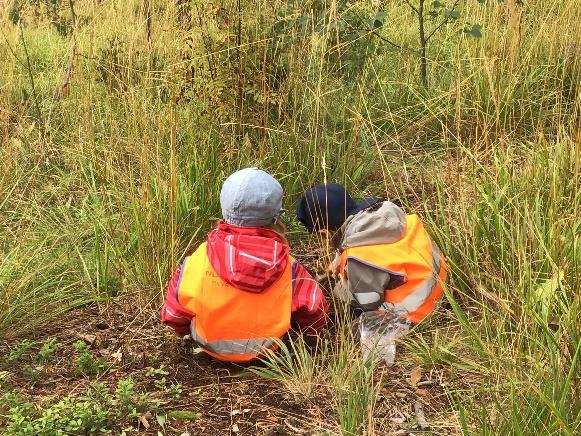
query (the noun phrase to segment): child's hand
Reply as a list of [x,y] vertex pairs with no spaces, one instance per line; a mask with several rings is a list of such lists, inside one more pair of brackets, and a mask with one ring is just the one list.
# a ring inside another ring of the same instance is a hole
[[338,271],[334,264],[335,263],[332,263],[328,265],[323,273],[317,275],[316,280],[319,281],[328,278],[336,279]]
[[332,263],[328,265],[326,272],[327,275],[334,279],[337,279],[339,271],[337,266],[333,263]]
[[329,270],[331,275],[336,278],[336,277],[339,273],[340,269],[341,259],[339,253],[336,253],[334,258],[333,261],[329,264],[328,269]]

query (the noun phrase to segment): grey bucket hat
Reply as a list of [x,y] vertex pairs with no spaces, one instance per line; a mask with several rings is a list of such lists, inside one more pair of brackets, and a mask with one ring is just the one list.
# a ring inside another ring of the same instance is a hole
[[223,218],[228,224],[244,227],[259,227],[272,225],[283,211],[282,206],[283,190],[278,181],[265,171],[254,167],[240,170],[229,176],[223,184],[220,195],[220,201]]

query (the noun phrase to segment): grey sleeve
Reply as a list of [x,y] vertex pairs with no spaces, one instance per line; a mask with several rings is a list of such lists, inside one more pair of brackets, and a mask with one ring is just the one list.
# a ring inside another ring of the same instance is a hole
[[388,288],[390,279],[390,275],[387,271],[353,258],[349,258],[346,265],[348,289],[353,297],[352,304],[366,311],[378,309],[384,303],[384,290]]

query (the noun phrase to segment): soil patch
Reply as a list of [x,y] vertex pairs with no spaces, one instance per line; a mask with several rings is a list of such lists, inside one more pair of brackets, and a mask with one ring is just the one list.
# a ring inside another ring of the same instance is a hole
[[[157,434],[158,430],[168,435],[195,434],[279,435],[292,434],[338,434],[334,400],[327,387],[323,385],[311,401],[301,401],[294,398],[279,384],[256,376],[244,366],[224,364],[197,352],[192,345],[176,337],[159,323],[154,305],[129,298],[104,305],[94,306],[69,313],[64,320],[28,339],[38,344],[10,365],[5,364],[3,370],[9,374],[6,387],[21,394],[36,405],[48,399],[55,401],[67,395],[81,394],[89,385],[100,382],[113,392],[119,380],[131,377],[139,392],[149,392],[158,403],[166,418],[163,429],[151,414],[121,422],[112,422],[111,427],[115,435],[123,429],[128,433]],[[409,384],[409,369],[396,365],[385,370],[375,412],[377,434],[406,434],[420,429],[417,410],[419,401],[423,417],[433,429],[452,430],[442,419],[442,413],[449,409],[449,404],[441,386],[442,381],[433,374],[416,381],[416,387]],[[101,375],[89,378],[75,372],[76,351],[72,344],[80,339],[86,342],[94,356],[106,358],[106,369]],[[55,337],[60,345],[50,363],[38,367],[42,375],[38,380],[31,380],[26,368],[35,366],[32,358],[42,343]],[[0,344],[0,352],[5,358],[20,341]],[[180,386],[180,394],[171,391],[171,386]]]

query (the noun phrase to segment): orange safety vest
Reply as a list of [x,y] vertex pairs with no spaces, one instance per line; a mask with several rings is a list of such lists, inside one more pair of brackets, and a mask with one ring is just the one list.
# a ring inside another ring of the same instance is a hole
[[194,253],[185,260],[178,289],[178,303],[194,314],[191,325],[192,339],[208,354],[222,361],[235,362],[247,362],[258,358],[269,349],[277,349],[277,339],[281,338],[291,327],[292,273],[292,259],[289,255],[288,265],[281,276],[270,286],[258,294],[239,289],[227,283],[215,272],[206,254],[206,243],[203,243]]
[[442,284],[446,278],[446,265],[444,257],[430,238],[422,223],[416,215],[407,215],[406,220],[407,224],[406,233],[403,238],[393,243],[352,247],[344,250],[341,254],[339,271],[344,277],[348,278],[348,272],[347,259],[352,258],[382,269],[401,280],[402,284],[392,289],[384,290],[384,305],[391,309],[404,314],[408,320],[414,323],[418,323],[427,317],[437,306],[442,297],[443,291]]

